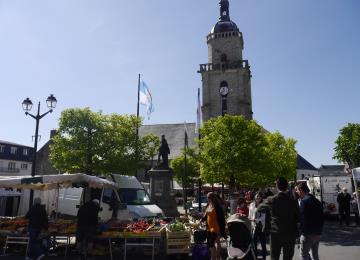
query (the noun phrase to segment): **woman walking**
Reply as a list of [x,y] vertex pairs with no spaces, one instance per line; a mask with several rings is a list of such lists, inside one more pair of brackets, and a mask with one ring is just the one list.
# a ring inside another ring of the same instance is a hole
[[259,240],[261,245],[262,251],[262,259],[265,260],[266,258],[267,253],[266,246],[266,212],[259,212],[257,209],[260,203],[262,203],[263,199],[262,193],[257,192],[254,198],[254,201],[250,204],[249,209],[249,220],[250,220],[252,224],[253,235],[253,239],[256,255],[258,256],[257,243]]
[[207,196],[208,200],[208,206],[207,206],[203,220],[206,220],[207,226],[207,243],[211,253],[211,260],[217,260],[221,259],[220,253],[221,249],[220,238],[222,237],[226,238],[225,229],[225,218],[223,209],[215,193],[210,192]]

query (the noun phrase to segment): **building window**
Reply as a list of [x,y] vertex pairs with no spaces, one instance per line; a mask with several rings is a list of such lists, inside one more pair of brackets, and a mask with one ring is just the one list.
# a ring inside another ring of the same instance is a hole
[[16,167],[16,163],[14,162],[9,162],[8,165],[8,170],[15,170]]
[[19,148],[16,147],[11,147],[11,149],[10,153],[12,154],[16,154],[17,153],[17,149]]
[[5,150],[5,146],[4,145],[0,145],[0,153],[3,153]]
[[25,148],[23,150],[23,155],[26,156],[29,154],[29,149]]
[[21,169],[26,170],[28,168],[28,164],[24,163],[21,164]]

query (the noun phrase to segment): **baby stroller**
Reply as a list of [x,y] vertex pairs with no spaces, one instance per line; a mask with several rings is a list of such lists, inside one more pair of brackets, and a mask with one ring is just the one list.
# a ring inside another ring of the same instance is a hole
[[247,217],[239,217],[235,214],[230,216],[227,220],[228,229],[230,238],[227,248],[228,254],[228,259],[256,260],[256,258],[253,243],[251,228],[251,224]]

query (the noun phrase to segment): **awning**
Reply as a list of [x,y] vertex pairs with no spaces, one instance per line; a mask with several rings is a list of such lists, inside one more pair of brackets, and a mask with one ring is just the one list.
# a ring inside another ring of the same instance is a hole
[[111,181],[94,176],[87,175],[82,173],[78,173],[74,174],[70,174],[48,175],[41,175],[32,177],[30,176],[0,176],[0,188],[12,188],[23,189],[44,190],[48,190],[60,188],[67,188],[77,186],[87,186],[93,188],[113,188],[118,189],[118,185]]

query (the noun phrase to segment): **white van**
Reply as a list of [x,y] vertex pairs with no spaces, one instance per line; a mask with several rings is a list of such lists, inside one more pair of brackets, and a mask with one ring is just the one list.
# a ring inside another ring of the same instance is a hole
[[[124,220],[138,218],[145,218],[150,217],[163,216],[162,210],[156,205],[151,202],[149,195],[144,188],[136,178],[137,177],[115,174],[111,175],[112,180],[118,184],[119,188],[117,191],[112,189],[107,188],[100,191],[97,197],[99,197],[101,210],[99,214],[100,219],[104,221],[110,220],[113,214],[112,207],[114,199],[118,197],[120,198],[120,207],[117,214],[117,219]],[[58,209],[59,214],[67,216],[77,216],[78,208],[82,203],[84,194],[84,188],[68,188],[59,190]]]
[[126,203],[128,211],[129,211],[132,218],[141,218],[150,217],[163,216],[163,211],[155,204],[151,202],[150,197],[148,193],[137,179],[136,177],[132,176],[123,175],[117,174],[112,174],[112,181],[118,184],[119,187],[118,192],[120,199],[121,203]]
[[324,211],[325,214],[336,215],[338,214],[338,208],[337,197],[343,187],[347,188],[349,194],[352,194],[353,190],[351,177],[342,175],[340,176],[336,176],[330,175],[332,176],[318,176],[310,177],[307,183],[309,187],[312,194],[323,203]]

